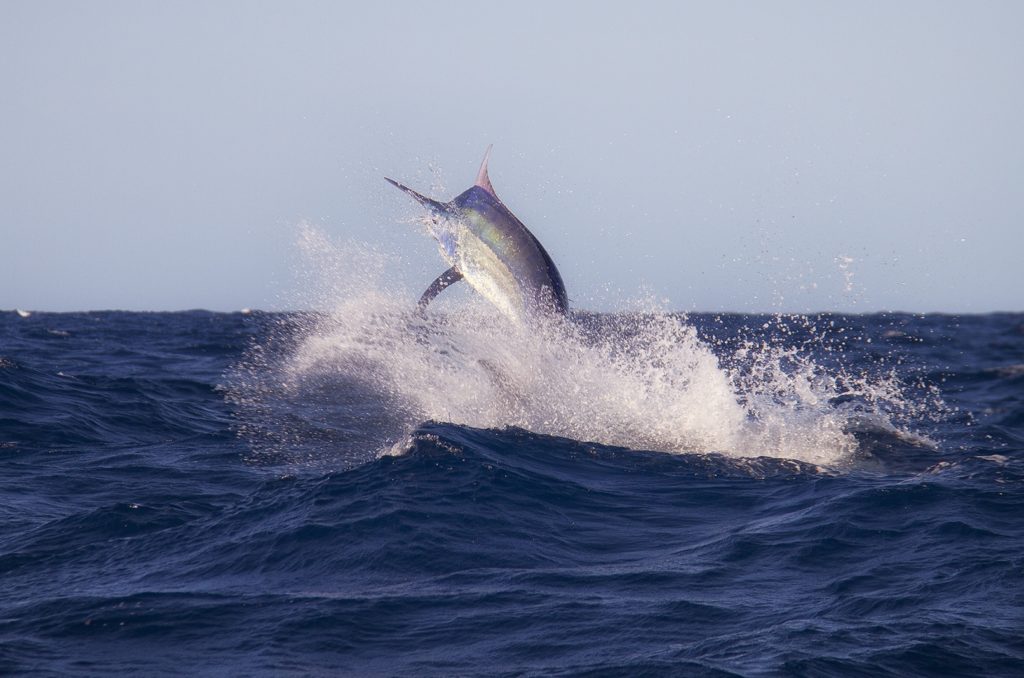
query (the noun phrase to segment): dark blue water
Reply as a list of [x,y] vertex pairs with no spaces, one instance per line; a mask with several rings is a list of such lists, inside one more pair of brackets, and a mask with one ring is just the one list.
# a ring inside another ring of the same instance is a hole
[[[310,325],[300,316],[182,313],[35,314],[27,318],[3,311],[0,330],[0,672],[42,675],[792,675],[797,676],[1024,675],[1024,315],[948,316],[876,315],[811,319],[834,330],[826,343],[765,317],[697,315],[687,320],[727,365],[741,340],[797,349],[823,373],[889,373],[911,407],[897,414],[866,401],[859,404],[874,425],[848,424],[857,448],[832,466],[793,461],[777,456],[661,453],[532,433],[519,427],[484,429],[427,420],[397,433],[388,415],[392,395],[349,380],[337,365],[307,392],[276,392],[270,375],[300,344]],[[855,393],[824,405],[840,409]],[[608,319],[580,318],[596,326]]]

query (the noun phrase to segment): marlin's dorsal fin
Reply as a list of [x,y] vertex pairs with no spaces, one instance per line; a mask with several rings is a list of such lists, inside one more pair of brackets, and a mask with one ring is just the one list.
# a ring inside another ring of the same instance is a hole
[[497,198],[496,194],[489,179],[488,172],[488,164],[489,158],[493,145],[489,145],[487,148],[481,165],[475,182],[475,185],[484,189],[494,197]]

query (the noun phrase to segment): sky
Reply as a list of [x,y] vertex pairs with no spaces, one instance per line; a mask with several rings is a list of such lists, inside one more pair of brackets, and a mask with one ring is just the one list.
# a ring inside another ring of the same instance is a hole
[[615,311],[648,296],[680,311],[915,311],[978,312],[1024,310],[1024,90],[1022,86],[1024,2],[443,2],[61,2],[0,0],[0,309],[62,310],[286,309],[305,279],[295,243],[301,224],[312,224],[337,241],[355,240],[400,256],[395,281],[424,289],[445,266],[428,236],[408,223],[416,206],[382,180],[387,175],[446,200],[472,184],[485,147],[494,144],[489,173],[498,194],[543,243],[559,267],[575,308]]

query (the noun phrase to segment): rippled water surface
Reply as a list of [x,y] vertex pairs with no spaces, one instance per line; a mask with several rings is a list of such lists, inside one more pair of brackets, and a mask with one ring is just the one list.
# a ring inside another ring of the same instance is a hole
[[799,317],[578,313],[571,323],[529,330],[509,325],[483,307],[416,317],[398,303],[361,296],[322,314],[119,313],[0,315],[0,673],[187,675],[1023,675],[1024,650],[1024,315],[888,315]]

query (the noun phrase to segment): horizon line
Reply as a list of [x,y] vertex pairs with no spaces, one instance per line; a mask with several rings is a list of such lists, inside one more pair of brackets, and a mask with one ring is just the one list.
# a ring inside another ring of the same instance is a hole
[[[680,309],[658,310],[593,310],[580,308],[572,309],[573,313],[599,314],[597,315],[660,313],[693,315],[777,315],[782,316],[837,315],[855,316],[862,315],[902,315],[925,316],[930,315],[955,316],[1006,315],[1024,315],[1024,310],[995,310],[973,311],[941,310],[918,311],[885,309],[863,310],[831,310],[827,309],[796,311],[790,310],[758,310],[748,311],[726,310],[684,310]],[[53,314],[127,313],[152,314],[205,313],[231,315],[317,313],[333,313],[329,310],[313,308],[267,309],[245,307],[233,310],[222,310],[200,307],[168,309],[95,308],[91,309],[63,310],[30,309],[20,308],[0,309],[0,314],[17,314],[25,318],[38,314]]]

